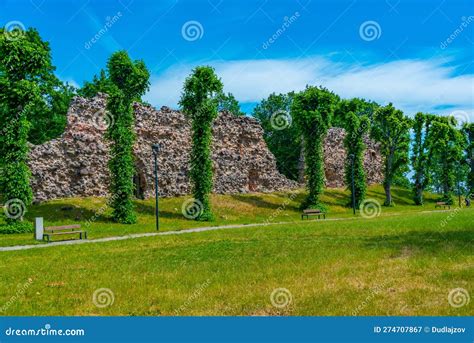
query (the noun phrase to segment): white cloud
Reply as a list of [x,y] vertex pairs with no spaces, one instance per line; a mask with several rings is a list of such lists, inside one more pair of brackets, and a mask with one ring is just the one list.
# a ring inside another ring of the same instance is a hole
[[[384,104],[391,102],[409,115],[421,111],[445,114],[455,110],[467,111],[474,120],[474,78],[472,74],[455,76],[455,69],[444,64],[439,60],[401,60],[380,64],[362,65],[358,64],[336,63],[325,57],[315,57],[304,59],[215,61],[206,63],[215,67],[217,73],[222,79],[226,91],[231,91],[241,103],[258,102],[273,92],[284,93],[293,90],[303,90],[307,84],[324,86],[345,98],[362,97]],[[166,105],[175,107],[178,102],[184,79],[195,65],[181,65],[170,68],[160,75],[153,77],[150,91],[145,97],[147,101],[157,106]],[[449,110],[436,110],[439,106],[450,105]]]

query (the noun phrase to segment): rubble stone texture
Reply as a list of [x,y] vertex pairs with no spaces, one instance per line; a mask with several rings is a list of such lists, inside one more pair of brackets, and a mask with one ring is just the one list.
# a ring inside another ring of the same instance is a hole
[[[111,116],[105,111],[106,96],[100,94],[93,99],[74,98],[68,112],[68,125],[63,135],[59,138],[31,148],[29,164],[32,172],[31,184],[37,201],[68,197],[105,196],[108,194],[109,173],[107,164],[108,160],[109,143],[104,136],[108,125],[111,124]],[[286,178],[277,171],[275,158],[268,149],[263,139],[263,130],[255,119],[244,116],[237,117],[223,111],[213,124],[212,154],[214,174],[214,192],[223,194],[257,192],[269,192],[300,187],[297,183]],[[134,107],[136,122],[135,128],[137,137],[134,152],[136,159],[136,197],[147,198],[154,196],[153,156],[151,145],[158,142],[161,148],[158,160],[160,196],[173,196],[191,194],[191,188],[189,180],[189,161],[191,144],[190,135],[190,123],[182,113],[163,107],[158,111],[152,107],[136,103]],[[342,144],[344,129],[330,129],[325,144],[327,187],[342,187],[344,183],[344,168],[345,152]],[[369,141],[365,159],[369,183],[378,183],[382,181],[381,169],[381,159],[377,145]]]

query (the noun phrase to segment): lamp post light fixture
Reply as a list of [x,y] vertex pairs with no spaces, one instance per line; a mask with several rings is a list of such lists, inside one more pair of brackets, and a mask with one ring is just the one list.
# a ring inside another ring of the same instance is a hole
[[160,145],[158,144],[152,144],[152,149],[154,157],[154,168],[155,188],[155,208],[156,226],[156,230],[159,231],[159,201],[158,182],[158,163],[157,158],[158,160],[158,154],[160,149]]
[[355,195],[355,189],[354,170],[355,155],[353,154],[349,155],[349,156],[351,163],[351,178],[352,196],[352,203],[353,213],[355,216],[356,212]]

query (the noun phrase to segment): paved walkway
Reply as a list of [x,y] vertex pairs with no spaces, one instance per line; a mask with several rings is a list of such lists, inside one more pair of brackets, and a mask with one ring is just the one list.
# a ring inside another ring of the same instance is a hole
[[[229,229],[234,229],[250,227],[256,227],[276,225],[287,224],[294,224],[294,221],[288,221],[284,222],[258,223],[217,226],[195,228],[191,229],[185,229],[177,231],[168,231],[145,233],[132,234],[121,236],[117,236],[85,240],[72,240],[40,244],[30,245],[21,245],[4,247],[0,247],[0,251],[12,251],[45,248],[64,245],[69,245],[86,244],[133,239],[138,238],[160,236],[185,234],[190,233]],[[346,218],[330,218],[324,220],[326,221],[353,220],[362,218],[360,217],[348,217]],[[421,211],[417,213],[448,212],[448,210],[436,210],[434,211]],[[400,215],[400,213],[390,213],[383,216],[395,216]],[[319,220],[308,220],[307,222],[315,222]]]
[[[104,242],[124,240],[138,238],[171,235],[175,235],[199,232],[227,229],[233,229],[251,227],[269,226],[273,225],[290,224],[295,224],[291,221],[286,222],[258,223],[244,224],[240,224],[220,226],[203,227],[190,229],[185,229],[177,231],[166,231],[146,233],[131,234],[127,235],[84,240],[72,240],[30,245],[21,245],[4,247],[0,247],[0,251],[9,251],[24,250],[40,248],[45,248],[63,245],[69,245],[84,244]],[[345,220],[351,220],[357,218],[334,218],[330,219],[326,219],[326,221]],[[310,222],[316,220],[308,220]]]

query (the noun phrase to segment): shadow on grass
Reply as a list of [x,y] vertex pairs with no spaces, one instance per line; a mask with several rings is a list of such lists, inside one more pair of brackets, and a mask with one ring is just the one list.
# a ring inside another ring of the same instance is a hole
[[107,223],[113,223],[110,217],[104,213],[100,213],[100,208],[93,210],[76,205],[72,205],[57,203],[41,203],[43,204],[34,205],[29,207],[25,217],[30,221],[34,221],[34,217],[43,217],[46,225],[49,223],[60,222],[83,222],[94,218],[94,222]]
[[[284,204],[285,211],[286,210],[298,211],[298,207],[291,203],[294,202],[299,203],[298,199],[299,197],[304,198],[304,195],[299,194],[292,200],[288,197],[290,196],[280,195],[277,196],[282,198],[282,202],[275,203],[269,202],[265,200],[260,196],[254,195],[241,195],[235,194],[230,196],[237,201],[246,203],[252,206],[266,209],[275,210],[281,209]],[[291,200],[291,202],[286,204],[285,200]]]
[[396,250],[400,252],[406,249],[413,249],[413,251],[421,251],[436,254],[443,254],[443,250],[449,249],[450,251],[454,249],[457,253],[461,251],[468,253],[472,253],[472,247],[474,240],[474,232],[469,230],[464,230],[460,231],[447,231],[443,232],[417,231],[413,231],[399,235],[388,235],[376,236],[365,239],[363,244],[369,248],[381,247]]
[[[142,203],[135,203],[135,210],[138,214],[142,214],[151,216],[155,216],[155,207],[156,206]],[[160,218],[164,218],[180,220],[185,220],[185,217],[179,211],[179,213],[167,211],[162,210],[160,206],[159,214]]]
[[329,198],[330,198],[330,202],[328,202],[329,205],[333,205],[337,206],[348,207],[351,205],[351,197],[349,193],[342,193],[339,191],[328,189],[327,188],[324,192],[324,197]]

